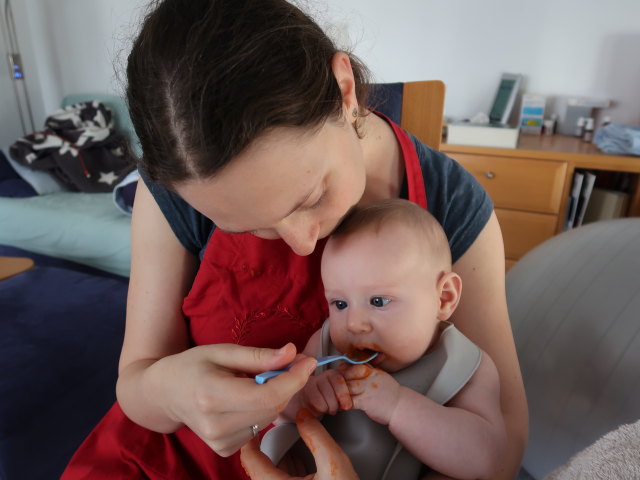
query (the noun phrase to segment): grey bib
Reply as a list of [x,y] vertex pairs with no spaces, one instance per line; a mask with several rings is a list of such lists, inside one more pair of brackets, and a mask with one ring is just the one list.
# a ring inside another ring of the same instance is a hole
[[[348,455],[361,480],[373,480],[418,479],[422,466],[421,462],[403,448],[389,431],[387,426],[379,424],[369,419],[364,412],[356,410],[338,412],[335,416],[325,415],[321,421],[332,436]],[[482,351],[449,322],[441,322],[441,333],[437,344],[415,363],[392,375],[400,384],[424,395],[440,404],[445,404],[458,393],[474,374],[480,363]],[[301,450],[306,450],[299,438],[295,424],[281,424],[271,429],[262,439],[261,450],[276,464],[280,461],[286,452],[295,445],[295,450],[299,454]],[[322,337],[319,355],[330,355],[338,353],[331,342],[329,336],[328,320],[322,328]],[[317,373],[325,370],[325,366],[317,368]]]

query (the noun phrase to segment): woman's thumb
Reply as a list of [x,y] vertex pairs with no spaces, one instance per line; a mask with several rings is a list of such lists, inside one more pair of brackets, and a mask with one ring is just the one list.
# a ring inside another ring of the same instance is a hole
[[296,347],[291,342],[279,349],[262,348],[242,346],[231,344],[224,344],[203,346],[199,347],[207,350],[207,354],[209,359],[218,365],[237,371],[242,371],[248,373],[259,373],[265,371],[283,368],[292,363],[296,355]]
[[301,437],[314,457],[317,468],[317,474],[315,478],[320,480],[329,478],[339,480],[358,480],[358,477],[348,457],[317,419],[313,416],[309,410],[304,408],[299,410],[296,419],[297,427]]

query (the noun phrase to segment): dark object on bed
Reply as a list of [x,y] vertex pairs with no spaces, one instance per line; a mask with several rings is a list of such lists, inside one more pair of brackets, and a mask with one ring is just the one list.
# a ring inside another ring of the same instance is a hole
[[20,479],[57,479],[75,450],[114,402],[118,359],[124,332],[126,294],[128,279],[62,260],[13,249],[1,247],[0,254],[30,256],[36,261],[37,268],[0,282],[0,432],[0,477],[7,480]]
[[16,141],[10,148],[11,157],[21,164],[35,170],[47,171],[61,184],[71,191],[96,192],[110,192],[134,167],[130,152],[124,136],[115,131],[111,109],[96,99],[66,106],[50,115],[46,120],[44,130],[32,133]]

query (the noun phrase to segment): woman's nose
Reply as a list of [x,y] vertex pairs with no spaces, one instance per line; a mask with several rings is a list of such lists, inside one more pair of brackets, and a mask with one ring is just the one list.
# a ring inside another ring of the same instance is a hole
[[289,223],[278,228],[278,233],[281,239],[286,242],[297,255],[304,256],[311,254],[314,250],[318,239],[319,231],[319,226],[316,224],[308,225]]

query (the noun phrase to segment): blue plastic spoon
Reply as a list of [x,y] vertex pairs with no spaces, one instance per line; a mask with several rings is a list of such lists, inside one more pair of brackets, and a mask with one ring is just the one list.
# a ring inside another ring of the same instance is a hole
[[[316,357],[318,367],[335,361],[343,360],[352,364],[363,364],[372,360],[377,356],[379,352],[372,352],[371,355],[363,359],[354,359],[346,355],[339,355]],[[280,370],[274,370],[261,373],[255,376],[256,383],[263,384],[268,380],[281,374],[289,370],[293,364],[290,364],[287,368]],[[362,358],[362,354],[358,356]]]

